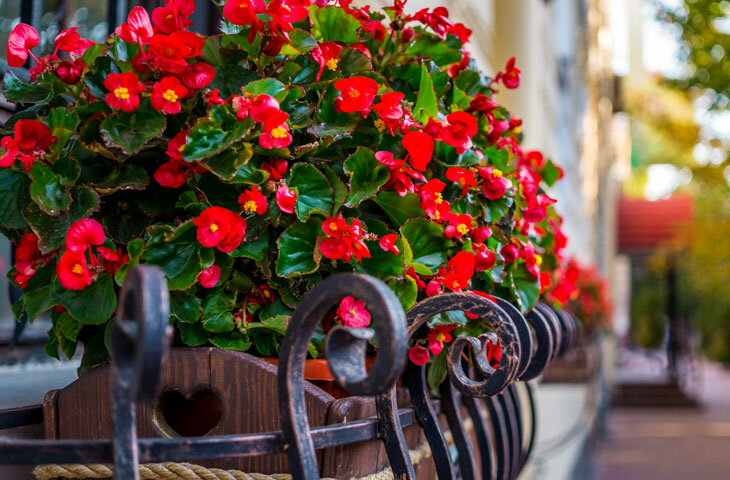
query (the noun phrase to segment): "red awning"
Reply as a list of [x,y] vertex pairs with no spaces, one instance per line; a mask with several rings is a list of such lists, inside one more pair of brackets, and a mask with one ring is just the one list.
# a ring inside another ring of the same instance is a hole
[[676,237],[682,226],[688,224],[693,219],[693,198],[687,195],[678,195],[665,200],[649,201],[648,200],[620,198],[618,202],[618,253],[629,253],[651,251],[659,245]]

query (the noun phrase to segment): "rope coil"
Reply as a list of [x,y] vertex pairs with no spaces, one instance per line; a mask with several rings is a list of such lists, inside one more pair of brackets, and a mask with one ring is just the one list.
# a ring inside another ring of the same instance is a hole
[[[187,463],[163,462],[157,463],[139,464],[139,471],[141,480],[292,480],[292,476],[288,474],[271,474],[247,473],[236,470],[225,470]],[[51,480],[59,478],[70,479],[104,479],[113,477],[113,471],[108,464],[51,464],[36,466],[32,472],[37,480]],[[425,441],[413,449],[409,449],[409,455],[414,466],[432,455],[428,442]],[[376,473],[349,480],[393,480],[394,476],[390,466]],[[467,432],[473,431],[473,422],[467,418],[464,422],[464,427]],[[446,440],[449,445],[453,445],[453,437],[448,429],[444,434]],[[336,480],[329,478],[324,478],[320,480]]]

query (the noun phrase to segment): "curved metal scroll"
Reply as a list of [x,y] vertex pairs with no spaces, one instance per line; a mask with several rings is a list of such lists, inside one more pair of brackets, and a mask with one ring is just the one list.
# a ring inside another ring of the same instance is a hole
[[120,295],[116,319],[112,326],[110,338],[111,363],[110,390],[112,410],[113,436],[114,478],[118,480],[139,480],[138,466],[139,459],[136,430],[136,402],[152,402],[155,396],[162,364],[168,351],[170,334],[169,326],[169,296],[165,276],[160,268],[152,266],[136,266],[128,272]]
[[[319,479],[319,471],[305,407],[303,371],[309,343],[317,325],[329,310],[346,296],[351,295],[365,302],[375,321],[374,326],[378,341],[377,357],[369,374],[366,370],[364,360],[368,337],[363,330],[337,326],[329,332],[326,342],[328,362],[334,377],[343,388],[355,395],[376,395],[393,387],[404,369],[407,352],[406,320],[401,304],[387,285],[372,277],[355,274],[340,274],[328,278],[319,284],[303,298],[292,317],[281,346],[278,374],[279,405],[282,429],[286,443],[284,447],[287,451],[293,478],[302,479]],[[393,411],[385,418],[386,413],[378,409],[379,425],[390,423],[399,436],[391,439],[405,445],[399,418]]]

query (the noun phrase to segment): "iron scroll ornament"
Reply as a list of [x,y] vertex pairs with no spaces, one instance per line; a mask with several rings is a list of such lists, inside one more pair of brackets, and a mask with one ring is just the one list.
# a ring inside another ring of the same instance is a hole
[[[330,309],[345,297],[351,295],[365,302],[374,320],[374,327],[378,342],[378,348],[375,362],[369,373],[365,369],[365,353],[371,333],[364,330],[344,327],[334,327],[325,339],[329,367],[340,386],[354,395],[377,395],[394,387],[405,366],[407,351],[407,335],[405,315],[400,302],[390,288],[380,280],[368,276],[356,274],[339,274],[330,277],[320,283],[303,298],[291,319],[281,345],[278,373],[279,406],[283,436],[288,442],[283,446],[288,455],[292,477],[297,479],[312,480],[319,478],[319,470],[305,407],[303,371],[308,347],[316,327]],[[384,438],[405,446],[399,416],[395,415],[386,419],[379,409],[378,414],[379,426],[386,422],[391,424],[397,433],[395,438]]]

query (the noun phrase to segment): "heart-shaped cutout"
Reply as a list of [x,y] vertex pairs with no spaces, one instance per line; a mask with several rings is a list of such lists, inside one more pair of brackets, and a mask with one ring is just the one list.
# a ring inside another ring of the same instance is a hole
[[204,436],[208,434],[218,425],[221,420],[223,412],[221,399],[212,391],[207,389],[199,390],[189,394],[184,394],[177,390],[169,389],[161,395],[153,414],[153,422],[165,437],[185,437]]

